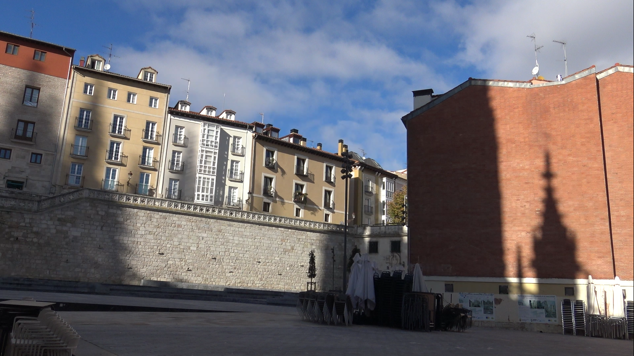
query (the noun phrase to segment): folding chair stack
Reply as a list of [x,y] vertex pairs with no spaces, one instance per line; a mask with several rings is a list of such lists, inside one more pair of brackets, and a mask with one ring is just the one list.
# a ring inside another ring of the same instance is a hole
[[339,325],[351,325],[353,317],[352,303],[349,296],[341,295],[333,293],[318,293],[310,292],[300,292],[296,307],[299,315],[304,320],[320,323]]
[[72,327],[67,323],[55,312],[47,308],[42,310],[37,317],[16,317],[14,321],[12,332],[10,336],[9,345],[6,354],[10,356],[72,356],[72,352],[77,348],[80,337]]

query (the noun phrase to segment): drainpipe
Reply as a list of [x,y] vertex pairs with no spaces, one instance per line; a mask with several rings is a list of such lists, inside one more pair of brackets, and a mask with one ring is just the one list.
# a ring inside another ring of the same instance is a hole
[[[67,105],[62,105],[60,116],[60,122],[55,149],[55,157],[53,169],[51,175],[51,188],[55,188],[55,195],[57,192],[57,179],[59,178],[62,162],[62,157],[64,150],[64,146],[66,142],[66,138],[68,123],[68,118],[72,103],[72,100],[74,96],[74,89],[76,78],[75,72],[72,69],[72,63],[74,59],[74,54],[70,57],[65,90],[65,97],[67,96],[68,100]],[[64,52],[68,53],[65,49],[64,47]],[[65,111],[67,115],[63,115]],[[69,79],[72,75],[72,80]],[[49,192],[50,194],[50,187]]]
[[256,146],[255,142],[256,140],[257,134],[255,131],[255,125],[253,126],[252,139],[252,154],[251,159],[252,163],[251,176],[251,187],[249,191],[251,192],[251,195],[249,196],[250,200],[249,207],[249,211],[253,211],[254,201],[254,194],[255,170],[256,161],[255,156]]

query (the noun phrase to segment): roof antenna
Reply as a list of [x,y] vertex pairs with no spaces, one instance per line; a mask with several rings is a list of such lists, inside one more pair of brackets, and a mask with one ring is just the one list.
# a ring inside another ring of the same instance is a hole
[[112,57],[119,58],[121,57],[112,54],[113,46],[111,43],[109,46],[101,46],[109,50],[107,63],[104,66],[104,70],[108,71],[110,68],[110,62]]
[[366,157],[365,153],[366,153],[364,149],[362,148],[360,148],[360,150],[362,153],[362,158],[364,159],[366,158],[365,155]]
[[31,14],[31,16],[27,18],[30,18],[31,22],[30,34],[30,38],[33,38],[33,34],[34,26],[38,25],[34,22],[34,16],[35,12],[34,9],[30,9],[32,10],[26,10],[29,11]]
[[261,121],[263,125],[264,123],[264,113],[259,113],[261,116]]
[[567,64],[566,45],[566,41],[563,41],[553,40],[553,42],[561,44],[563,48],[564,56],[565,73],[565,77],[569,76],[568,75]]
[[538,47],[536,43],[536,37],[534,33],[533,34],[526,36],[530,38],[531,38],[534,43],[534,49],[536,65],[533,69],[532,71],[532,75],[535,77],[537,77],[539,73],[539,66],[537,56],[538,51],[544,46],[540,46]]
[[186,97],[186,101],[189,102],[188,99],[190,87],[190,79],[182,78],[180,79],[185,80],[188,82]]

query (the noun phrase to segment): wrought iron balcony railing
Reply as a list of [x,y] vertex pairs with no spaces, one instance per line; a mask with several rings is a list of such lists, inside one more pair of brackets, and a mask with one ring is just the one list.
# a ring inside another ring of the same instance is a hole
[[160,144],[162,136],[162,135],[154,131],[143,129],[142,132],[142,140],[145,142],[155,144]]
[[81,117],[76,117],[74,128],[77,130],[82,131],[92,131],[93,121],[91,118]]
[[111,123],[109,127],[109,132],[110,136],[119,138],[130,139],[131,130],[124,126],[116,125],[115,125]]
[[168,164],[168,169],[169,171],[178,173],[179,172],[183,172],[184,170],[184,162],[180,161],[176,161],[170,160]]
[[241,145],[232,144],[231,147],[231,152],[232,154],[237,155],[244,156],[246,151],[246,150],[245,146]]
[[139,161],[138,165],[143,168],[148,169],[157,170],[158,168],[158,164],[159,160],[150,156],[139,155]]
[[123,153],[116,151],[106,150],[106,154],[105,161],[110,164],[120,165],[125,166],[127,166],[128,156],[123,154]]
[[88,157],[88,153],[89,147],[87,146],[77,145],[71,144],[71,150],[70,154],[72,157],[79,158],[86,158]]

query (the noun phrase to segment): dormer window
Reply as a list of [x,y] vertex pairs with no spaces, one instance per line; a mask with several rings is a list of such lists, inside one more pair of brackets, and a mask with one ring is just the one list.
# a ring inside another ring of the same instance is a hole
[[209,116],[215,116],[215,112],[216,113],[214,109],[212,108],[206,108],[206,112],[205,114]]
[[178,109],[182,111],[188,111],[190,110],[190,106],[188,104],[184,103],[180,102],[182,103],[179,103],[179,107]]
[[148,71],[144,71],[143,78],[144,81],[153,82],[155,81],[155,73],[153,73]]
[[91,69],[100,70],[102,70],[103,64],[103,62],[99,60],[93,60],[92,62],[91,60],[90,67]]

